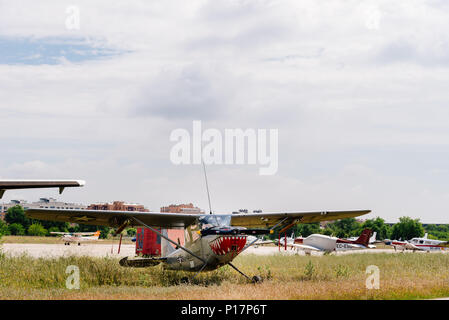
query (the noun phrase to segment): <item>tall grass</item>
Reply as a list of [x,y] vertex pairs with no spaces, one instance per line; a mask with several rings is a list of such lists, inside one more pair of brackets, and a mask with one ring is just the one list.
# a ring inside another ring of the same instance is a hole
[[[233,263],[248,275],[260,275],[264,281],[260,284],[252,284],[228,266],[209,272],[198,274],[192,281],[193,273],[164,270],[161,266],[141,269],[120,267],[117,258],[70,257],[48,258],[32,258],[25,255],[18,257],[0,255],[0,298],[79,299],[125,299],[129,298],[150,299],[404,299],[449,296],[449,254],[425,254],[401,253],[395,254],[370,253],[338,256],[303,256],[277,255],[269,256],[241,255]],[[367,277],[366,268],[370,265],[379,266],[381,286],[379,290],[369,290],[364,286]],[[64,287],[67,279],[66,268],[71,265],[77,266],[80,271],[80,290],[69,290]]]

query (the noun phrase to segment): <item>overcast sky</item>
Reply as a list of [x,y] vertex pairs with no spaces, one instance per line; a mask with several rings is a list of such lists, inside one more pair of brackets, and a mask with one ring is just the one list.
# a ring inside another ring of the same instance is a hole
[[[372,209],[368,218],[378,216],[395,223],[400,216],[410,216],[428,223],[449,223],[449,4],[446,0],[351,1],[280,0],[104,1],[6,1],[0,0],[0,178],[73,178],[87,180],[84,188],[67,190],[60,197],[55,190],[7,191],[3,200],[25,199],[31,202],[48,195],[66,201],[86,203],[120,200],[144,204],[153,212],[168,204],[191,202],[207,211],[207,198],[201,165],[173,165],[169,157],[173,143],[168,140],[173,129],[182,128],[192,131],[192,120],[201,120],[204,128],[279,129],[279,169],[275,175],[261,177],[258,165],[212,165],[207,168],[214,212],[229,212],[242,208],[281,211]],[[79,10],[79,29],[66,27],[73,14],[73,6]]]

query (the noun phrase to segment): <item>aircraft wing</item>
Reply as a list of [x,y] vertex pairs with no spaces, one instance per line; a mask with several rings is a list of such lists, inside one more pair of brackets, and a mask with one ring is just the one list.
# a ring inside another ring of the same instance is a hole
[[[319,248],[308,245],[300,244],[289,243],[285,246],[298,249],[306,251],[324,251]],[[281,247],[284,247],[285,245],[285,243],[281,243],[277,242],[275,243]]]
[[280,223],[284,225],[300,223],[310,223],[324,221],[329,221],[360,216],[371,212],[371,210],[355,210],[353,211],[332,211],[310,212],[289,212],[265,213],[233,214],[231,218],[231,225],[252,228],[270,228]]
[[0,180],[0,199],[6,190],[13,189],[23,189],[46,188],[59,188],[59,193],[63,192],[64,188],[69,187],[81,187],[85,185],[85,182],[81,180]]
[[[168,228],[184,228],[194,223],[203,214],[162,213],[156,212],[105,211],[103,210],[83,210],[51,209],[28,209],[26,212],[27,216],[34,219],[75,223],[90,225],[116,227],[121,226],[125,221],[129,220],[129,226],[139,226],[142,225],[133,219],[135,218],[150,226]],[[351,217],[359,216],[370,212],[370,210],[362,211],[338,211],[316,212],[273,213],[241,214],[237,214],[227,215],[231,221],[230,226],[236,226],[262,228],[272,227],[278,224],[283,225],[295,223],[306,223],[329,220],[334,220]]]
[[129,220],[129,226],[142,226],[132,218],[136,218],[146,224],[153,227],[172,228],[183,228],[195,223],[197,218],[202,215],[196,214],[168,213],[150,212],[111,211],[97,210],[83,210],[49,209],[28,209],[25,214],[32,219],[66,222],[90,225],[114,227],[120,227],[125,221]]
[[411,250],[415,250],[424,251],[424,249],[420,247],[416,246],[415,245],[411,243],[406,241],[404,246],[405,248],[406,249]]
[[76,232],[71,234],[74,234],[72,235],[79,236],[90,236],[95,234],[97,232]]
[[311,246],[307,245],[295,244],[287,244],[287,246],[292,246],[290,247],[296,248],[307,251],[322,251],[321,249]]

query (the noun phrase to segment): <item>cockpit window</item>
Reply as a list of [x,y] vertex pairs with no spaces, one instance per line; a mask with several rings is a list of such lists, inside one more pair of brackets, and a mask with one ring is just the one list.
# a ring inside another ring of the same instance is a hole
[[230,226],[231,222],[231,216],[229,215],[215,215],[211,214],[213,215],[204,215],[199,218],[199,222],[200,228],[201,230],[216,226],[225,227]]

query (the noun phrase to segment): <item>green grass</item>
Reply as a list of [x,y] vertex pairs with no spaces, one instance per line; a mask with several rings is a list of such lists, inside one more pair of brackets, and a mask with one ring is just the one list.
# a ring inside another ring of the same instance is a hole
[[[71,257],[49,258],[32,258],[26,255],[18,257],[0,256],[0,299],[7,299],[414,299],[444,297],[449,296],[449,254],[426,254],[400,253],[394,254],[368,253],[337,256],[332,255],[320,256],[297,256],[291,255],[269,256],[243,255],[236,258],[233,264],[249,275],[260,275],[265,280],[259,284],[248,283],[243,277],[227,266],[214,271],[199,274],[191,284],[185,283],[184,278],[193,276],[193,273],[162,270],[160,266],[142,269],[120,267],[116,258]],[[365,272],[368,265],[377,265],[380,270],[380,290],[369,290],[364,286],[367,276]],[[64,287],[68,276],[65,272],[68,265],[78,266],[80,271],[80,290],[69,290]]]

